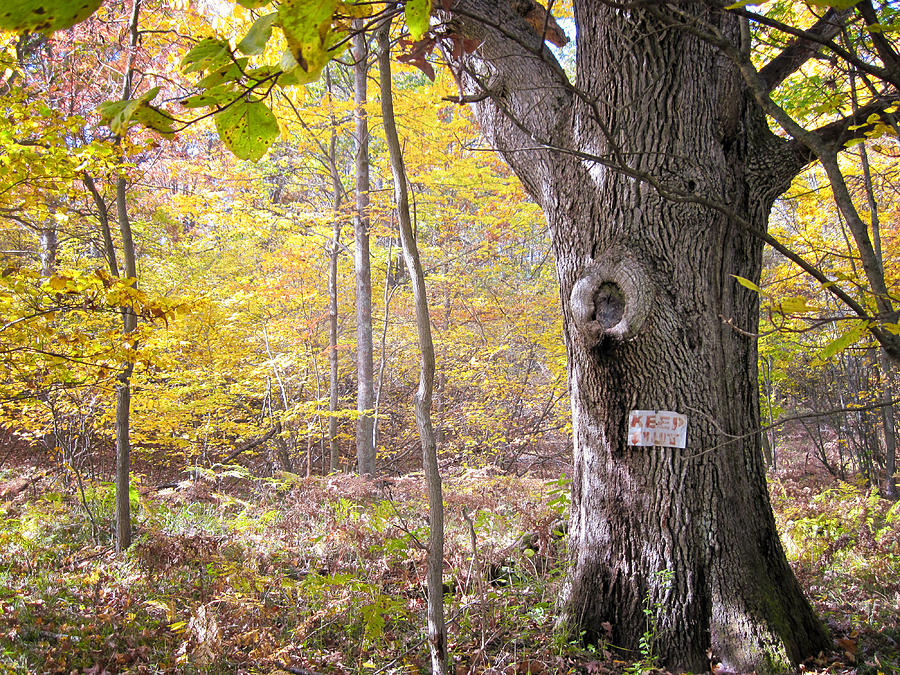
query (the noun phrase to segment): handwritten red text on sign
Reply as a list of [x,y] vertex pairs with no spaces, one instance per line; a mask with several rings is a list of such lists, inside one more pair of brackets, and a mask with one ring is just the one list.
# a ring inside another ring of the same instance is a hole
[[628,444],[634,446],[653,446],[682,448],[686,447],[687,420],[686,416],[671,411],[633,410],[629,413]]

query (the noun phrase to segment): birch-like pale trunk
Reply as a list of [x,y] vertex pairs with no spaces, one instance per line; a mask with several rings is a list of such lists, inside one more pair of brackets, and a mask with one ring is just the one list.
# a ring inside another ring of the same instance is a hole
[[[369,235],[369,134],[367,114],[365,108],[367,101],[368,49],[366,32],[360,30],[353,36],[355,125],[356,208],[353,219],[355,240],[356,313],[357,363],[358,386],[357,401],[358,416],[356,433],[357,465],[359,475],[374,475],[376,471],[376,455],[373,436],[374,380],[371,296],[372,292]],[[357,27],[361,29],[361,21],[356,21]]]
[[[332,112],[330,118],[331,132],[326,161],[332,181],[332,238],[329,253],[328,284],[329,304],[329,407],[330,415],[328,425],[329,447],[329,469],[333,472],[339,469],[338,419],[336,415],[339,405],[339,365],[337,344],[339,336],[338,307],[338,262],[340,250],[340,237],[342,226],[342,219],[340,211],[342,201],[343,187],[337,168],[336,148],[337,134],[337,122]],[[332,84],[330,66],[326,66],[325,72],[327,93],[330,101],[332,92]]]

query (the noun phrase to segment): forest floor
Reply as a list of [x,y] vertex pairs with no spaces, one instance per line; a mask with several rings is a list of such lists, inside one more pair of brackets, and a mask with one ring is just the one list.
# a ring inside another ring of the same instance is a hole
[[[162,490],[137,478],[132,503],[137,532],[129,554],[117,556],[110,545],[114,493],[110,484],[91,484],[64,470],[6,463],[0,470],[0,673],[425,673],[423,554],[417,543],[425,539],[425,497],[421,475],[369,481],[345,475],[303,478],[288,473],[259,479],[238,466],[227,467]],[[446,476],[446,608],[455,673],[518,674],[588,673],[605,675],[651,671],[653,654],[625,654],[610,646],[587,649],[558,635],[553,629],[554,605],[564,571],[564,536],[559,532],[568,507],[569,482],[470,470]],[[836,639],[836,649],[804,665],[808,673],[900,673],[900,509],[858,483],[837,482],[797,451],[782,456],[783,469],[770,476],[770,491],[786,550],[804,589]]]

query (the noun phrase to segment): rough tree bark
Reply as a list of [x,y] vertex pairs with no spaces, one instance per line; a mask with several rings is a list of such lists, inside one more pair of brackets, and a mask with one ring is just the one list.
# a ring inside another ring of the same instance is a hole
[[[607,6],[595,0],[574,0],[578,28],[577,79],[573,87],[521,13],[521,3],[502,0],[456,0],[446,28],[471,39],[478,49],[456,61],[464,99],[473,102],[481,127],[543,209],[551,231],[561,295],[569,368],[575,449],[570,544],[572,560],[562,611],[566,625],[592,642],[604,636],[604,622],[612,624],[611,643],[634,651],[645,628],[644,602],[659,607],[657,649],[668,669],[708,671],[708,647],[726,672],[785,672],[828,645],[827,635],[802,594],[783,553],[768,498],[758,430],[757,351],[753,338],[758,322],[758,297],[735,281],[735,275],[758,281],[763,243],[745,225],[764,233],[770,206],[801,165],[790,159],[787,144],[772,135],[757,104],[747,95],[738,70],[720,51],[686,32],[675,30],[638,5]],[[687,449],[633,447],[626,444],[630,409],[673,410],[689,416]],[[690,7],[739,45],[742,35],[737,17],[696,3]]]
[[356,208],[353,219],[355,240],[356,305],[357,369],[358,382],[357,407],[359,414],[357,422],[356,439],[358,471],[360,475],[373,475],[376,470],[376,455],[373,436],[374,380],[371,296],[371,273],[369,239],[369,220],[368,213],[370,184],[369,175],[369,135],[367,114],[365,108],[367,97],[368,46],[366,33],[360,31],[353,38],[355,125],[356,171]]

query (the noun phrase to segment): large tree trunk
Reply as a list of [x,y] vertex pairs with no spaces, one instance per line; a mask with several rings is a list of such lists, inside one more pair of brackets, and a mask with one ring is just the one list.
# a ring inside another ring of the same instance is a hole
[[[464,62],[463,88],[474,94],[486,88],[491,94],[476,110],[483,128],[545,211],[552,234],[563,309],[571,391],[575,448],[570,550],[573,558],[563,608],[563,622],[591,642],[605,636],[604,623],[611,624],[611,643],[630,650],[634,659],[646,626],[645,607],[656,607],[657,652],[668,669],[709,670],[708,647],[726,671],[784,672],[827,645],[826,635],[800,590],[782,550],[768,499],[759,434],[756,358],[757,296],[736,282],[734,275],[759,280],[762,242],[719,211],[693,203],[691,195],[722,204],[764,231],[771,202],[790,176],[778,175],[778,143],[765,127],[762,115],[742,92],[738,72],[716,50],[693,37],[655,23],[647,13],[575,1],[579,32],[576,95],[566,86],[552,60],[509,10],[497,16],[497,3],[465,2],[469,12],[491,4],[506,36],[516,35],[528,50],[463,17],[460,23],[482,46]],[[671,410],[689,417],[686,449],[628,446],[629,410]],[[737,42],[740,35],[734,17],[713,14],[709,18]]]

